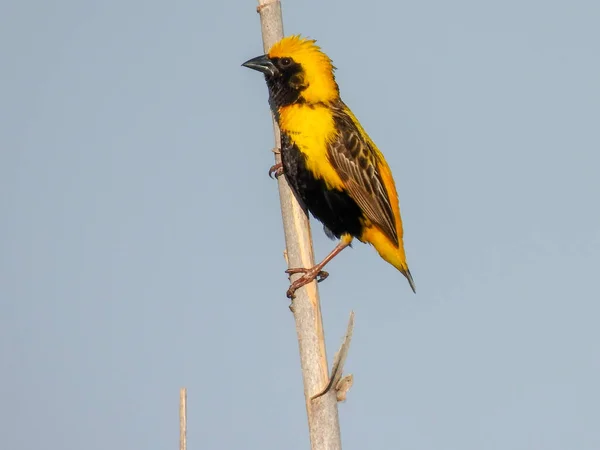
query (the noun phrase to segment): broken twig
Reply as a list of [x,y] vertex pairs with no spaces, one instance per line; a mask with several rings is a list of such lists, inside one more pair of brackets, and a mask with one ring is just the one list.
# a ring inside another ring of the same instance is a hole
[[[346,360],[353,332],[355,315],[352,310],[349,320],[346,333],[341,346],[334,358],[331,374],[328,384],[323,391],[311,397],[311,400],[315,400],[330,391],[334,385],[338,391],[342,393],[343,400],[340,400],[338,395],[338,401],[345,400],[345,396],[353,381],[352,375],[347,376],[342,379],[343,368]],[[340,388],[340,382],[342,382]]]

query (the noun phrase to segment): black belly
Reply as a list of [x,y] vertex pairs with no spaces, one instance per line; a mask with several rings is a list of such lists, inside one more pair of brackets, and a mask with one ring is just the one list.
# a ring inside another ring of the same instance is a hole
[[323,180],[315,177],[306,167],[305,157],[283,132],[282,134],[282,150],[281,154],[284,171],[287,180],[298,199],[303,202],[314,217],[324,224],[326,231],[330,231],[332,235],[338,238],[342,235],[347,233],[360,239],[363,229],[361,219],[363,215],[361,210],[354,200],[344,191],[328,189]]

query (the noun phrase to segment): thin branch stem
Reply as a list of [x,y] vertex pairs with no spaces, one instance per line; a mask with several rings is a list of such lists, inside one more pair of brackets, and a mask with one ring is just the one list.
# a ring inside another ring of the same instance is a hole
[[187,446],[187,392],[186,388],[181,388],[180,391],[179,417],[180,419],[180,450],[186,450]]
[[[323,390],[329,382],[325,344],[320,305],[316,281],[297,290],[292,309],[294,315],[298,339],[311,444],[313,450],[321,449],[334,450],[341,449],[341,444],[336,395],[333,389],[315,401],[311,401],[311,397]],[[288,268],[309,267],[315,266],[310,228],[306,211],[299,205],[284,177],[278,178],[279,192],[286,247]],[[283,37],[283,29],[280,0],[258,0],[259,5],[257,9],[260,14],[263,42],[265,52],[276,42]],[[276,146],[280,147],[280,135],[277,124],[273,121]],[[281,162],[281,157],[276,152],[275,157],[276,164]]]

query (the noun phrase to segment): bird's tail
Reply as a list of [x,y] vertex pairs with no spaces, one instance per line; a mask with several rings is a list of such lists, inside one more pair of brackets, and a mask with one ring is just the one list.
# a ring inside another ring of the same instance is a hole
[[400,270],[407,279],[413,292],[416,293],[416,287],[413,279],[409,269],[407,266],[405,270],[401,269]]
[[393,266],[403,274],[407,279],[413,292],[416,293],[416,289],[415,284],[407,264],[404,250],[402,240],[400,240],[399,246],[394,245],[387,237],[376,228],[374,227],[366,230],[362,237],[362,241],[371,243],[382,258]]
[[[398,257],[394,258],[387,259],[384,255],[380,253],[380,255],[397,269],[406,277],[413,292],[416,294],[416,287],[410,271],[406,263],[405,257],[399,258]],[[403,250],[401,253],[403,257],[404,255]],[[400,253],[399,251],[396,253]]]

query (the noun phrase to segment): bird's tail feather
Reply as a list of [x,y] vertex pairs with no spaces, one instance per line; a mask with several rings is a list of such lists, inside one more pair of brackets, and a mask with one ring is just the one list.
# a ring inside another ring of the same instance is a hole
[[376,227],[370,227],[366,229],[361,237],[361,241],[371,243],[382,258],[393,266],[403,274],[407,279],[412,290],[416,293],[416,289],[414,281],[406,262],[406,258],[401,241],[400,245],[392,243],[389,238]]
[[413,292],[416,294],[416,287],[413,279],[409,269],[408,270],[408,266],[406,269],[401,271],[403,274],[407,279]]

